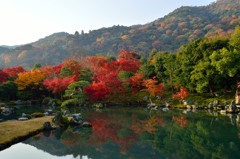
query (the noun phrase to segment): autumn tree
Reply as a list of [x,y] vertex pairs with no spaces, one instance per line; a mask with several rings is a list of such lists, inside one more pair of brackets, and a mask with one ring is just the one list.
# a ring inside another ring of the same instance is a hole
[[2,84],[2,83],[7,81],[8,79],[8,74],[4,72],[1,70],[0,71],[0,84]]
[[62,92],[66,90],[69,85],[77,80],[77,76],[75,75],[74,75],[70,77],[56,77],[52,79],[46,79],[43,81],[43,85],[54,94],[61,94]]
[[102,56],[88,56],[86,57],[81,59],[80,61],[81,65],[85,68],[89,68],[93,74],[96,74],[98,72],[99,68],[103,67],[104,65],[108,63],[108,59],[106,57]]
[[28,89],[26,88],[33,89],[39,89],[41,86],[42,82],[46,76],[45,75],[41,70],[29,70],[31,71],[19,73],[17,79],[15,81],[18,85],[18,89],[21,90]]
[[102,81],[100,82],[94,82],[86,88],[84,88],[84,93],[85,91],[87,96],[90,100],[94,101],[103,100],[103,99],[107,99],[107,95],[109,94],[109,90],[105,83]]
[[18,73],[25,72],[26,70],[21,66],[15,66],[17,67],[4,68],[2,71],[8,74],[9,77],[14,77],[18,75]]
[[163,83],[158,84],[158,80],[157,82],[156,78],[152,78],[154,79],[145,79],[143,82],[143,86],[146,88],[141,91],[147,91],[145,92],[149,93],[150,97],[149,98],[151,103],[152,103],[151,96],[153,97],[158,96],[162,97],[161,96],[163,95],[164,91],[164,87],[165,87]]
[[131,93],[134,94],[138,92],[138,91],[142,89],[142,83],[144,79],[144,74],[142,73],[135,73],[134,75],[129,78],[129,82],[131,87]]
[[73,74],[78,75],[81,73],[82,65],[81,66],[80,61],[73,59],[68,59],[63,62],[63,66],[71,71]]
[[188,94],[189,94],[187,89],[183,87],[180,87],[180,91],[175,94],[172,95],[172,97],[180,100],[181,101],[182,101],[187,98]]
[[52,66],[46,65],[48,66],[41,67],[41,69],[44,73],[46,76],[46,77],[51,78],[57,77],[60,73],[61,70],[63,66],[63,64],[59,64],[59,65]]

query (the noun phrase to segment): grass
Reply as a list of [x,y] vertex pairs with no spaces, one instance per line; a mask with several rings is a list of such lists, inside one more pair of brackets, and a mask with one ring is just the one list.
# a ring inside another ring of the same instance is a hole
[[53,117],[51,116],[45,116],[45,117],[30,119],[32,120],[22,121],[11,121],[1,122],[0,125],[0,149],[6,145],[10,146],[13,143],[17,142],[26,137],[29,136],[34,133],[42,130],[43,128],[43,123],[49,121],[51,121]]

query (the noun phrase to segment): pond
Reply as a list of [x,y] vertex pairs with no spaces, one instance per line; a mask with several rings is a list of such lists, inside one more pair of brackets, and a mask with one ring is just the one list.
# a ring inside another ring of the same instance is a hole
[[167,112],[157,111],[151,111],[141,108],[119,108],[114,107],[100,110],[95,110],[85,109],[81,111],[85,118],[92,123],[93,128],[71,127],[43,132],[36,135],[26,140],[0,152],[0,158],[7,159],[19,158],[32,159],[41,159],[45,158],[50,159],[106,159],[111,158],[118,159],[137,159],[141,158],[148,159],[159,159],[163,158],[174,159],[186,159],[219,158],[224,159],[240,158],[240,123],[239,119],[240,115],[236,114],[221,115],[215,112],[207,111],[199,111],[171,110]]

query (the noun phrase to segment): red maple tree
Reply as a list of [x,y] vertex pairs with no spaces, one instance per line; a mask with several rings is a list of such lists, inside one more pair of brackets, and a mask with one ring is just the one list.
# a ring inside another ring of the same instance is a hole
[[46,66],[41,68],[43,72],[44,72],[47,77],[54,77],[58,76],[63,66],[63,64],[58,64],[60,65],[50,66]]
[[8,74],[4,72],[1,70],[0,71],[0,84],[1,84],[7,81],[8,79]]
[[61,93],[66,90],[69,85],[77,80],[77,76],[75,74],[74,76],[68,77],[56,77],[52,79],[46,79],[43,81],[43,85],[49,90],[53,93]]
[[108,94],[109,94],[109,92],[108,88],[105,84],[104,82],[97,82],[99,83],[94,82],[90,85],[88,86],[90,87],[84,88],[84,93],[85,91],[86,95],[90,100],[94,101],[103,100],[101,99],[106,99]]
[[5,67],[2,71],[8,74],[8,76],[13,77],[18,75],[18,73],[25,72],[27,71],[21,66],[15,66],[17,67],[6,68]]
[[189,93],[187,89],[183,87],[180,87],[180,91],[175,94],[172,95],[172,97],[178,99],[182,101],[183,100],[187,97]]

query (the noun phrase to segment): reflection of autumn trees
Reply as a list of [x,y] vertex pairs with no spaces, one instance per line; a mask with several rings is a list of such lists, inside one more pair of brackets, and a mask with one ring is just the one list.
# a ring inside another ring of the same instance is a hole
[[238,136],[239,128],[236,126],[231,125],[228,118],[218,117],[218,120],[212,120],[216,117],[200,114],[201,113],[184,114],[184,115],[176,111],[167,113],[156,113],[149,117],[145,111],[136,111],[136,108],[130,110],[123,107],[120,111],[118,108],[112,108],[115,110],[109,110],[101,112],[93,112],[88,114],[85,119],[91,122],[93,126],[92,129],[86,129],[82,128],[76,129],[72,127],[62,131],[55,130],[46,137],[46,135],[36,135],[32,145],[37,145],[47,151],[58,155],[58,156],[70,154],[74,154],[74,156],[83,155],[87,155],[92,158],[105,158],[109,157],[130,158],[180,158],[189,159],[194,158],[198,159],[205,158],[225,158],[227,159],[240,157],[239,150],[240,141]]
[[158,127],[163,126],[164,126],[164,122],[163,118],[162,118],[158,115],[153,116],[146,120],[140,120],[134,113],[132,116],[132,122],[133,124],[131,125],[131,129],[137,134],[144,132],[149,132],[147,133],[154,134],[156,132]]
[[188,122],[188,120],[182,115],[178,115],[180,116],[174,116],[173,115],[172,120],[177,122],[177,123],[181,128],[185,128],[187,126]]
[[108,140],[114,141],[114,142],[118,143],[122,152],[126,152],[133,143],[137,142],[136,134],[134,134],[134,132],[129,129],[125,128],[126,127],[122,125],[126,123],[124,121],[125,119],[121,116],[117,116],[119,117],[118,120],[112,120],[109,116],[105,114],[92,113],[87,116],[94,116],[94,118],[90,119],[90,121],[92,124],[93,133],[92,134],[90,138],[89,143],[94,144],[106,144]]

